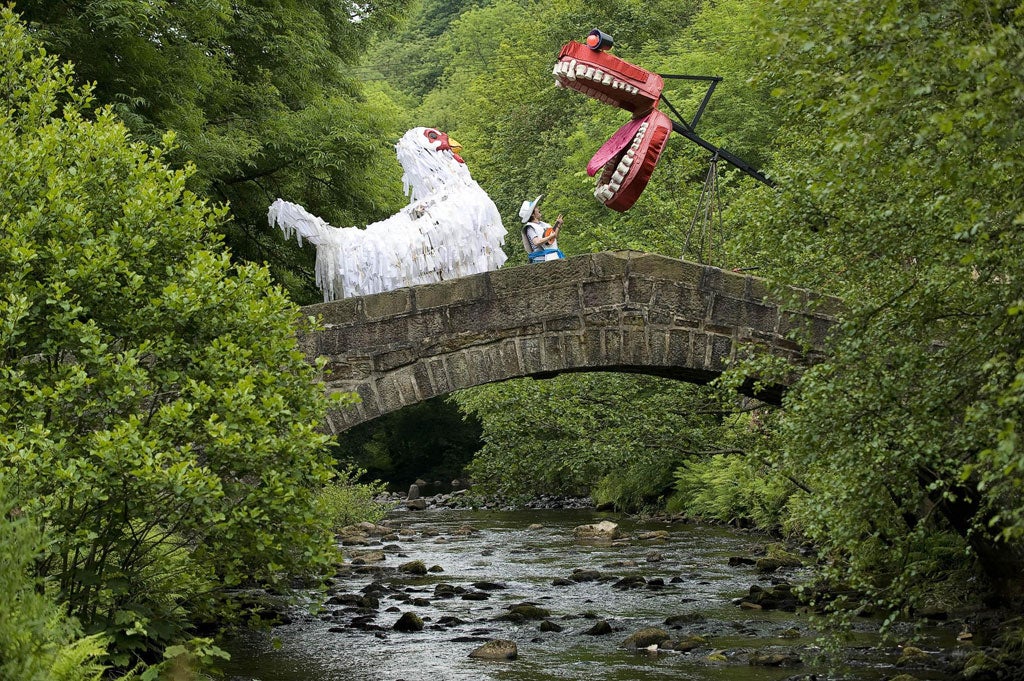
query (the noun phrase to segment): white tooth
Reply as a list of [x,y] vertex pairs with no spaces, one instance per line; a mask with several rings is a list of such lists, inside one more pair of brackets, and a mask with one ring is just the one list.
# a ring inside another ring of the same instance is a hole
[[564,83],[560,80],[556,79],[553,84],[557,87],[555,88],[563,89],[566,87]]
[[621,185],[621,183],[625,175],[621,171],[621,169],[616,169],[612,176],[611,181],[612,184],[616,184],[616,183]]
[[595,68],[593,76],[594,80],[600,82],[602,81],[605,75],[604,72],[599,69]]
[[596,69],[594,67],[588,67],[584,73],[584,77],[593,81]]
[[557,76],[560,75],[561,71],[561,63],[556,63],[553,67],[552,74],[553,76]]
[[618,191],[622,184],[613,181],[608,184],[608,188],[611,192],[613,194]]
[[613,79],[611,75],[609,74],[603,74],[602,80],[602,84],[606,86],[611,84],[613,83]]
[[576,79],[576,60],[572,59],[567,65],[565,71],[565,75],[568,80],[573,81]]
[[635,150],[631,149],[627,150],[627,152],[624,158],[624,160],[629,160],[630,164],[631,163],[635,157]]
[[631,93],[635,95],[638,94],[639,88],[635,86],[634,85],[631,89]]
[[584,76],[586,72],[586,66],[582,64],[577,63],[575,66],[575,74],[577,77]]
[[624,168],[628,171],[634,161],[634,157],[629,155],[625,156],[620,164],[620,167]]
[[613,80],[612,87],[614,89],[620,89],[621,85],[620,81],[616,80]]

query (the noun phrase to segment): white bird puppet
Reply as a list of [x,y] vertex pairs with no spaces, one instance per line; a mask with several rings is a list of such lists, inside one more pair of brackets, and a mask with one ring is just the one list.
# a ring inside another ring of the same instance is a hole
[[462,148],[443,132],[431,128],[417,127],[407,132],[396,144],[397,157],[404,170],[403,185],[411,202],[397,214],[361,229],[356,227],[336,228],[297,205],[278,198],[269,208],[268,218],[270,225],[278,224],[287,239],[296,234],[300,246],[304,238],[317,247],[315,277],[326,301],[381,292],[402,287],[441,281],[499,268],[507,258],[502,248],[506,233],[496,206],[487,194],[472,178],[459,152]]

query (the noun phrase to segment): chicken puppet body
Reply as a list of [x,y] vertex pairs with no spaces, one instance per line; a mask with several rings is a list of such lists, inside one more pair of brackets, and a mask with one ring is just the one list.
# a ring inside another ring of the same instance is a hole
[[278,199],[270,206],[268,217],[270,225],[278,224],[287,239],[295,234],[301,246],[303,239],[316,246],[316,282],[323,292],[325,301],[377,293],[402,287],[441,281],[499,268],[507,258],[502,248],[506,233],[496,206],[487,194],[471,177],[468,169],[445,133],[429,128],[418,127],[408,131],[396,144],[397,157],[404,170],[403,185],[411,201],[405,208],[388,218],[368,225],[363,229],[354,227],[338,228],[311,214],[299,205]]

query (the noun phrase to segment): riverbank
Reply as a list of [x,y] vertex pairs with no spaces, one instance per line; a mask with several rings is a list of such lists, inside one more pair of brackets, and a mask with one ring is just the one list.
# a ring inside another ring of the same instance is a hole
[[[365,526],[342,537],[346,561],[325,595],[292,612],[292,622],[265,634],[248,634],[227,642],[234,659],[223,669],[232,680],[291,681],[336,678],[363,680],[431,678],[456,681],[487,679],[727,679],[731,681],[778,681],[803,678],[884,680],[906,673],[919,680],[949,681],[979,647],[974,641],[958,639],[967,624],[954,617],[925,626],[916,645],[910,646],[911,627],[897,627],[904,645],[882,643],[873,633],[878,623],[866,618],[857,621],[839,655],[828,659],[821,647],[813,613],[785,595],[808,573],[805,566],[758,567],[766,539],[754,533],[677,522],[630,519],[585,509],[496,511],[430,510],[423,512],[396,511],[380,526]],[[515,658],[489,662],[468,656],[490,640],[514,643]],[[619,537],[581,539],[575,528],[602,521],[617,522]]]

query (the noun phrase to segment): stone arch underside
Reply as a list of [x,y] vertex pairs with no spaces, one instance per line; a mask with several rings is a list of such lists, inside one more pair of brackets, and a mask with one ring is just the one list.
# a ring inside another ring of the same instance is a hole
[[[657,255],[635,252],[604,252],[538,264],[507,268],[444,282],[310,306],[303,312],[322,318],[323,330],[303,335],[299,342],[307,356],[326,358],[324,381],[328,390],[358,393],[361,403],[329,413],[329,429],[336,433],[408,405],[470,387],[520,377],[549,377],[563,372],[606,371],[641,373],[704,384],[722,373],[728,362],[752,352],[766,352],[790,360],[797,368],[820,360],[826,334],[840,308],[834,300],[823,300],[808,291],[798,291],[804,309],[788,309],[773,300],[763,279]],[[787,386],[778,384],[756,396],[777,403]],[[810,331],[810,353],[790,337],[798,328]]]

